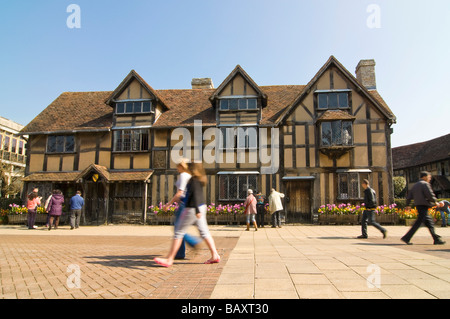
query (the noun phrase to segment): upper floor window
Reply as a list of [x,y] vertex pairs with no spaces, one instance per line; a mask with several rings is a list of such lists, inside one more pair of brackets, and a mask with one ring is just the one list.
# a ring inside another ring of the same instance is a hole
[[74,152],[75,148],[75,137],[72,135],[50,135],[47,139],[47,152],[50,153],[69,153]]
[[223,139],[219,143],[220,148],[225,149],[257,149],[258,145],[257,127],[221,127],[221,135],[219,138]]
[[349,91],[334,91],[324,92],[320,91],[318,94],[318,109],[325,109],[323,110],[329,109],[348,108],[349,106]]
[[223,111],[236,110],[256,110],[257,108],[257,99],[255,98],[227,98],[223,99],[220,99],[219,104],[220,102],[220,106],[219,109]]
[[5,136],[4,139],[3,150],[8,151],[9,151],[10,142],[10,138],[9,136]]
[[130,152],[147,151],[149,150],[149,129],[138,129],[132,130],[128,129],[126,130],[118,130],[114,131],[114,151]]
[[321,123],[321,134],[322,146],[349,146],[353,145],[352,138],[352,121],[344,121],[339,120],[335,121],[327,121]]
[[152,103],[149,99],[144,101],[140,100],[141,101],[133,101],[117,102],[116,105],[116,114],[121,114],[140,113],[151,113],[152,111]]

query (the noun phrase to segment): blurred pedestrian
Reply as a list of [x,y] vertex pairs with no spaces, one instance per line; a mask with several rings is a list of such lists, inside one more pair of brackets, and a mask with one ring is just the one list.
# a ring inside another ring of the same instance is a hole
[[271,193],[269,197],[269,210],[271,214],[272,220],[272,228],[276,228],[277,226],[281,229],[281,213],[283,209],[281,198],[283,198],[286,196],[282,193],[278,192],[273,188],[272,187],[271,192]]
[[82,196],[81,195],[81,191],[77,191],[75,195],[70,199],[70,229],[72,230],[75,228],[79,228],[80,220],[82,212],[82,209],[84,205],[84,200]]
[[367,225],[369,224],[373,226],[379,230],[383,234],[383,238],[386,238],[387,234],[387,230],[377,223],[375,219],[375,210],[377,205],[376,192],[371,188],[368,180],[364,179],[362,183],[362,187],[364,188],[364,203],[365,209],[362,216],[361,225],[362,235],[356,238],[364,239],[368,238],[367,229]]
[[60,217],[62,214],[63,207],[64,203],[64,197],[61,191],[57,189],[53,191],[51,198],[48,203],[47,209],[49,216],[48,230],[50,231],[52,227],[53,223],[54,225],[54,229],[57,229],[59,224]]
[[418,212],[418,218],[411,228],[400,240],[411,246],[410,240],[423,222],[430,232],[430,233],[434,240],[435,245],[445,244],[441,237],[435,233],[434,224],[432,218],[428,214],[428,209],[434,206],[437,200],[431,188],[430,182],[431,180],[431,174],[423,170],[420,174],[420,181],[415,184],[409,192],[406,201],[406,210],[411,210],[409,205],[412,199],[413,200]]
[[250,222],[254,225],[255,229],[256,232],[258,229],[255,217],[257,213],[256,204],[256,199],[251,189],[248,189],[247,193],[248,195],[245,202],[244,203],[246,218],[246,224],[247,226],[246,231],[249,231],[250,223]]
[[[180,215],[184,208],[184,202],[183,200],[186,194],[186,188],[191,176],[188,166],[188,159],[181,159],[177,166],[177,169],[180,174],[176,182],[177,192],[169,202],[165,205],[164,205],[163,209],[166,210],[172,205],[177,202],[178,206],[175,212],[175,217],[174,226],[176,227]],[[198,238],[187,233],[186,233],[183,239],[179,249],[176,254],[175,259],[185,259],[185,245],[186,241],[191,247],[194,247],[201,242]]]
[[[442,224],[441,225],[442,227],[446,227],[450,217],[450,212],[449,205],[450,207],[450,202],[446,200],[443,200],[438,203],[437,204],[437,210],[440,211],[441,215]],[[447,217],[446,219],[446,215],[447,213]]]
[[183,238],[187,230],[191,225],[196,224],[201,236],[205,241],[211,253],[211,258],[204,263],[207,264],[220,263],[220,257],[218,253],[213,239],[209,231],[206,218],[207,208],[203,190],[203,188],[206,183],[206,177],[205,172],[201,163],[189,163],[189,169],[192,176],[187,185],[186,195],[184,200],[185,206],[180,216],[175,228],[174,238],[168,254],[166,258],[155,258],[154,261],[158,264],[165,267],[169,267],[173,264],[175,256],[181,244]]

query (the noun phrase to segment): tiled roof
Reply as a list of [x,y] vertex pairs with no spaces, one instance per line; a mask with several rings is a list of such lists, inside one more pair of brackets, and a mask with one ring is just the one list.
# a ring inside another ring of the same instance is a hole
[[450,158],[450,134],[444,136],[424,142],[393,148],[392,153],[394,170],[418,166],[443,160]]
[[42,182],[46,181],[59,182],[70,182],[75,181],[75,180],[80,173],[81,172],[42,172],[40,173],[33,173],[23,178],[22,181],[27,182]]
[[[112,127],[113,113],[113,108],[107,104],[120,90],[113,91],[97,92],[67,92],[63,93],[27,125],[22,129],[21,134],[32,134],[108,130]],[[152,90],[152,94],[158,97],[159,101],[164,101],[165,110],[157,119],[153,126],[154,128],[193,126],[195,120],[202,120],[202,125],[216,125],[216,112],[210,101],[210,97],[217,93],[217,89],[190,89],[168,90]],[[264,95],[267,104],[262,110],[261,125],[277,125],[293,109],[295,101],[299,101],[299,97],[304,96],[308,87],[304,85],[275,85],[273,86],[262,86],[258,87]],[[372,97],[387,116],[395,119],[394,115],[376,90],[366,91]],[[124,81],[128,81],[133,77],[140,78],[132,72]],[[314,79],[308,85],[310,86]]]
[[75,181],[85,177],[89,172],[94,171],[101,175],[105,180],[109,182],[116,181],[147,181],[153,173],[153,170],[132,170],[128,171],[116,170],[110,170],[106,167],[100,165],[92,164],[76,176]]
[[327,110],[316,120],[319,121],[324,121],[343,120],[351,120],[355,119],[355,117],[350,115],[349,113],[341,110]]
[[113,109],[109,106],[105,104],[105,101],[112,92],[64,92],[27,125],[20,131],[25,134],[50,132],[73,131],[87,131],[107,129],[111,127],[113,116]]
[[153,173],[153,170],[136,170],[128,171],[114,170],[110,170],[103,166],[93,164],[81,172],[80,171],[72,172],[43,172],[33,173],[22,179],[25,182],[44,182],[48,181],[57,182],[75,182],[82,178],[89,172],[92,170],[94,170],[103,177],[106,181],[110,182],[117,181],[147,181]]

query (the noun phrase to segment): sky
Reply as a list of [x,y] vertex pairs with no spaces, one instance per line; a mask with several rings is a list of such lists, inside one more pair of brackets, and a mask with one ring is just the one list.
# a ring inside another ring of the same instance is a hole
[[132,0],[124,1],[102,0],[68,0],[12,1],[0,0],[0,115],[25,126],[62,93],[68,91],[113,91],[133,68],[155,89],[188,89],[192,78],[211,77],[216,88],[237,65],[241,65],[258,85],[307,84],[332,54],[354,75],[356,66],[361,59],[375,59],[377,89],[397,118],[391,139],[393,147],[426,141],[450,133],[450,99],[448,93],[450,70],[450,0],[318,0],[314,1],[296,0]]

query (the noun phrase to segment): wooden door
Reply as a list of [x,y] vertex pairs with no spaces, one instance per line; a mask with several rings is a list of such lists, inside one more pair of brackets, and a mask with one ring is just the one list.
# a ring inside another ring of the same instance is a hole
[[311,222],[311,181],[307,180],[297,180],[286,182],[286,188],[285,195],[288,197],[285,199],[286,207],[286,223]]

